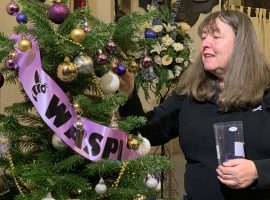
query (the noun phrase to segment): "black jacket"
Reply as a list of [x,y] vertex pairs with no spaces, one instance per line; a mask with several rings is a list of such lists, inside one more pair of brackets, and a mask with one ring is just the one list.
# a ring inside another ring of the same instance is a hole
[[[140,129],[141,134],[149,139],[152,146],[163,144],[167,142],[171,139],[179,136],[179,142],[182,150],[187,161],[186,166],[184,185],[187,193],[192,200],[266,200],[270,200],[270,93],[266,94],[261,103],[244,111],[226,112],[219,112],[215,103],[210,101],[200,102],[173,93],[165,102],[146,114],[143,111],[139,98],[136,94],[128,101],[126,105],[120,108],[120,112],[121,116],[133,115],[146,116],[148,120],[147,124]],[[230,189],[218,181],[217,176],[216,169],[218,165],[213,125],[215,122],[242,121],[243,127],[245,146],[245,155],[247,159],[253,160],[257,168],[258,174],[258,180],[249,187],[244,189]]]

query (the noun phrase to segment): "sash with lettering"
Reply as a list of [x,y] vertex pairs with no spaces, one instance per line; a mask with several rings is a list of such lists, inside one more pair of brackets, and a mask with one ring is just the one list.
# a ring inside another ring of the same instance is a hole
[[[84,130],[82,140],[80,144],[76,144],[75,137],[70,134],[71,130],[74,129],[74,124],[77,120],[77,115],[72,106],[67,96],[51,77],[43,71],[41,64],[40,52],[38,42],[32,38],[28,37],[32,42],[32,49],[25,52],[20,52],[18,61],[19,73],[19,78],[26,93],[32,102],[39,114],[45,122],[68,146],[81,155],[90,160],[95,161],[102,159],[125,160],[138,157],[137,153],[128,149],[127,146],[127,135],[125,132],[104,126],[84,118],[81,119],[84,125]],[[17,40],[17,41],[21,39],[21,35],[12,35],[11,39]]]

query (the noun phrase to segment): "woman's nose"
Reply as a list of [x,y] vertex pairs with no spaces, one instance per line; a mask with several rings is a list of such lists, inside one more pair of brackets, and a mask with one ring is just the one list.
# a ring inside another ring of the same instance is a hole
[[210,47],[211,45],[211,39],[208,35],[207,37],[203,39],[201,43],[201,47],[205,48],[206,47]]

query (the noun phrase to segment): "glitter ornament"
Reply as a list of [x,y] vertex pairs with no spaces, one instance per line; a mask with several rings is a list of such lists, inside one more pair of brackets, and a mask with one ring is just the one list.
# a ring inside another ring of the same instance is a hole
[[78,27],[76,28],[71,31],[70,38],[74,41],[79,43],[83,41],[85,38],[85,33],[84,29]]
[[75,64],[69,61],[71,60],[67,57],[65,57],[65,59],[63,63],[59,64],[58,68],[57,69],[57,77],[61,80],[65,82],[70,82],[76,78],[78,74],[77,68]]
[[92,29],[88,22],[85,22],[83,27],[85,32],[90,32]]
[[124,64],[122,64],[118,65],[117,67],[115,67],[113,71],[118,75],[121,76],[125,74],[126,72],[126,68]]
[[100,178],[99,182],[95,187],[95,189],[96,193],[101,194],[105,194],[107,191],[107,186],[106,186],[104,181],[103,178]]
[[3,86],[4,82],[4,77],[2,73],[0,71],[0,88]]
[[155,189],[158,185],[158,183],[157,179],[156,179],[150,175],[148,175],[148,178],[146,182],[146,186],[151,189]]
[[152,81],[153,80],[157,77],[155,72],[154,71],[152,66],[151,66],[147,68],[141,68],[141,72],[142,80],[148,81]]
[[115,92],[119,89],[120,83],[119,79],[117,75],[111,71],[107,73],[101,77],[100,82],[100,86],[102,90],[103,90],[105,94],[110,94]]
[[138,68],[138,63],[137,62],[133,60],[134,61],[131,61],[129,65],[129,69],[131,72],[135,72]]
[[18,41],[18,47],[21,52],[24,52],[32,48],[32,42],[29,40],[24,36],[21,37],[23,38]]
[[89,74],[93,72],[94,72],[94,67],[92,58],[86,55],[82,54],[81,54],[76,57],[75,56],[73,63],[74,61],[74,63],[77,67],[78,73],[85,74]]
[[17,24],[18,23],[27,23],[28,19],[26,15],[23,13],[19,13],[16,17]]
[[64,22],[64,21],[68,16],[70,12],[69,8],[65,5],[59,0],[57,0],[56,3],[55,3],[50,7],[48,12],[49,18],[51,21],[57,24],[60,24]]
[[151,29],[149,28],[147,29],[146,29],[144,34],[145,38],[149,39],[153,39],[157,38],[157,33]]
[[20,10],[19,5],[12,0],[11,1],[11,2],[7,4],[6,9],[6,10],[9,15],[16,16],[19,12]]
[[54,134],[52,138],[52,144],[54,148],[60,151],[66,150],[67,146],[61,139],[57,134]]
[[100,65],[104,65],[108,62],[108,58],[107,57],[102,51],[103,50],[99,50],[98,54],[96,58],[96,63]]
[[138,139],[133,136],[130,134],[129,133],[128,138],[127,145],[128,149],[132,150],[136,150],[134,151],[138,150],[140,144]]
[[151,145],[148,139],[141,136],[141,134],[138,135],[138,136],[141,141],[139,145],[139,147],[136,151],[139,156],[143,156],[147,155],[150,151],[151,147]]
[[111,40],[107,43],[107,51],[110,53],[115,53],[117,51],[117,47],[116,43]]
[[149,55],[145,55],[141,60],[140,65],[145,68],[147,68],[151,66],[152,66],[153,62],[153,60]]

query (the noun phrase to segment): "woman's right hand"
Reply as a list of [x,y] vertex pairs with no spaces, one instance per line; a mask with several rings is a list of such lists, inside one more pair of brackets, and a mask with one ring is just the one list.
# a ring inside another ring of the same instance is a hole
[[119,76],[120,84],[120,86],[118,91],[123,93],[127,95],[129,98],[132,94],[134,89],[134,80],[135,82],[134,74],[128,71],[125,72],[127,73],[123,74],[125,75]]

